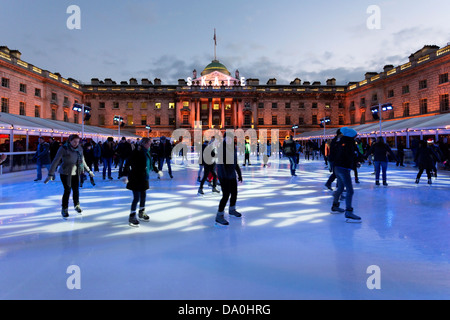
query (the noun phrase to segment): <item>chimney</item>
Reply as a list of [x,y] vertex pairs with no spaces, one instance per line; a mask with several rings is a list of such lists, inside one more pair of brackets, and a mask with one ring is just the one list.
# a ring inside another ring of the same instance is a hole
[[151,85],[152,84],[147,78],[143,78],[141,81],[142,85]]
[[386,72],[387,72],[395,68],[394,67],[393,65],[385,65],[383,69],[385,73]]
[[321,82],[319,81],[314,81],[312,85],[317,86],[321,85]]
[[136,79],[135,78],[131,78],[129,81],[129,84],[132,85],[137,85],[138,83]]
[[154,84],[157,85],[161,85],[162,81],[160,79],[156,78],[154,80]]
[[334,78],[330,79],[329,78],[326,82],[327,86],[335,86],[336,84],[336,79]]
[[99,83],[99,79],[97,78],[92,78],[91,80],[91,84],[94,85],[98,85]]
[[10,55],[14,57],[15,58],[20,60],[21,58],[21,52],[18,50],[11,50],[10,53]]
[[277,83],[277,82],[276,78],[271,78],[273,79],[269,79],[267,83],[267,85],[276,85]]
[[376,72],[366,72],[365,77],[366,80],[369,80],[373,77],[379,74]]
[[289,84],[294,85],[301,85],[301,80],[298,78],[295,79]]

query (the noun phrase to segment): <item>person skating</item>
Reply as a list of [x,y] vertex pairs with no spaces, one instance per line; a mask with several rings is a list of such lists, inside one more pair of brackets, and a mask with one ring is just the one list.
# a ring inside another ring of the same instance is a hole
[[250,160],[250,155],[251,149],[250,145],[248,141],[245,141],[245,155],[244,162],[243,166],[246,166],[246,164],[251,165]]
[[[338,183],[338,187],[334,194],[333,204],[331,210],[332,213],[340,213],[345,212],[345,218],[349,221],[361,221],[361,218],[353,213],[352,202],[354,191],[352,183],[351,173],[355,160],[356,162],[355,145],[355,139],[357,132],[350,128],[345,127],[340,129],[342,136],[336,145],[336,154],[334,158],[334,170]],[[346,205],[346,209],[344,210],[339,207],[339,200],[345,188],[347,192],[345,200]]]
[[80,143],[80,139],[78,135],[70,135],[67,142],[59,149],[51,165],[47,179],[45,181],[47,184],[50,180],[54,180],[55,171],[61,160],[62,162],[59,171],[61,179],[64,189],[64,193],[62,199],[62,209],[61,214],[65,220],[69,217],[68,208],[69,198],[72,191],[73,202],[75,210],[79,213],[83,212],[80,206],[79,193],[79,187],[80,175],[86,170],[92,178],[95,174],[88,167],[84,159],[83,150],[79,144]]
[[222,188],[222,198],[220,201],[218,210],[215,221],[217,224],[224,225],[228,225],[229,223],[224,217],[224,211],[228,200],[230,200],[229,211],[230,216],[241,217],[242,215],[236,210],[237,196],[238,194],[237,181],[243,182],[241,170],[238,164],[237,150],[234,144],[234,137],[225,133],[223,142],[218,149],[218,157],[219,161],[217,164],[218,177]]
[[428,179],[428,184],[431,185],[432,183],[432,172],[434,167],[434,163],[437,159],[435,153],[428,147],[426,142],[421,139],[418,143],[418,148],[415,155],[414,162],[418,164],[419,170],[418,175],[417,173],[415,184],[419,184],[421,176],[424,170],[426,171]]
[[172,151],[172,145],[170,141],[164,136],[160,137],[160,141],[158,153],[158,170],[161,171],[165,162],[167,164],[168,168],[168,172],[171,179],[173,178],[171,165]]
[[295,141],[294,141],[292,135],[291,137],[290,135],[288,140],[284,141],[283,146],[283,152],[286,157],[288,157],[290,164],[290,169],[292,178],[293,177],[297,176],[295,172],[296,172],[297,160],[296,161],[297,150]]
[[33,158],[36,159],[37,167],[37,177],[34,181],[36,182],[42,180],[42,167],[46,167],[48,172],[52,163],[50,155],[50,145],[46,142],[44,137],[39,137],[38,142],[39,140],[39,142],[36,153]]
[[[131,153],[125,164],[123,172],[124,180],[127,183],[125,187],[133,192],[133,198],[129,218],[129,225],[133,227],[139,227],[139,221],[149,222],[149,216],[145,213],[146,196],[146,192],[149,188],[150,171],[158,172],[158,177],[162,177],[162,172],[157,169],[153,162],[150,151],[151,141],[149,138],[143,138],[133,151]],[[137,206],[139,202],[139,210],[137,218],[136,216]]]
[[335,162],[337,144],[341,138],[343,136],[339,128],[336,133],[336,135],[330,142],[330,147],[328,155],[329,172],[330,170],[331,174],[329,178],[325,184],[325,186],[328,190],[332,191],[332,183],[336,180],[336,176],[334,170],[334,160]]
[[216,151],[214,147],[215,139],[213,136],[208,146],[203,150],[202,155],[202,162],[204,166],[204,172],[203,177],[200,184],[198,191],[199,196],[204,194],[203,190],[203,186],[205,182],[210,174],[213,176],[213,180],[212,191],[214,193],[220,193],[220,191],[216,188],[217,186],[216,160]]
[[396,160],[396,156],[388,145],[384,141],[383,137],[378,137],[375,143],[371,146],[369,150],[366,154],[366,158],[373,153],[374,158],[375,174],[375,183],[377,186],[380,185],[379,179],[380,177],[380,171],[382,171],[383,186],[388,186],[387,181],[388,154],[390,154],[392,158]]
[[108,179],[112,180],[113,179],[111,174],[113,158],[114,156],[114,141],[113,137],[108,137],[106,142],[102,144],[102,152],[101,156],[103,160],[103,180],[107,179],[106,178],[106,173],[108,173]]

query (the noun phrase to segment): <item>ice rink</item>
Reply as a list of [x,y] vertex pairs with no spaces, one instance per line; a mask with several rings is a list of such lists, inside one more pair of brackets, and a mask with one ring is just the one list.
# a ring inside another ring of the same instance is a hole
[[[332,193],[323,189],[329,174],[321,160],[307,162],[301,159],[297,177],[291,179],[287,160],[282,160],[279,170],[264,168],[253,159],[253,166],[243,168],[243,184],[239,184],[237,209],[243,214],[243,218],[227,217],[231,224],[227,227],[218,227],[213,223],[221,195],[213,195],[205,184],[203,197],[197,196],[197,165],[174,165],[174,179],[170,180],[164,167],[165,176],[159,181],[152,175],[150,189],[147,193],[147,212],[151,219],[136,229],[127,226],[132,194],[117,177],[117,170],[113,173],[114,181],[103,181],[100,174],[96,172],[96,187],[86,182],[81,194],[82,215],[76,214],[70,201],[69,220],[63,220],[60,213],[62,186],[59,179],[46,185],[41,182],[33,182],[37,173],[31,171],[0,176],[0,299],[142,299],[195,300],[199,299],[242,300],[353,299],[450,299],[450,173],[441,171],[431,187],[427,185],[425,175],[418,186],[414,183],[417,170],[411,167],[399,168],[391,163],[388,170],[388,187],[375,187],[372,167],[365,165],[360,169],[360,184],[355,185],[354,212],[363,218],[360,224],[346,223],[343,214],[330,214]],[[80,289],[68,289],[71,266],[77,266]],[[381,289],[369,289],[368,282],[373,280],[370,266],[378,266],[377,281]]]

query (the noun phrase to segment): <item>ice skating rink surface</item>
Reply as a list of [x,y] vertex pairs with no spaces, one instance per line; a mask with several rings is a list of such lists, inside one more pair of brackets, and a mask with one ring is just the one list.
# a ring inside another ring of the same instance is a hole
[[[425,175],[419,185],[415,185],[416,168],[398,168],[390,162],[388,170],[388,187],[375,186],[372,167],[365,165],[360,169],[360,184],[356,185],[353,205],[355,213],[363,218],[360,224],[346,223],[343,214],[330,214],[332,193],[322,188],[329,174],[321,160],[307,162],[301,158],[297,177],[291,179],[288,160],[265,169],[253,159],[253,166],[243,168],[244,183],[240,184],[237,208],[244,216],[239,218],[225,216],[230,222],[229,227],[218,227],[213,223],[221,195],[214,195],[205,184],[205,196],[197,196],[197,165],[174,165],[174,180],[169,179],[166,170],[162,181],[151,176],[151,188],[147,193],[147,212],[151,219],[136,229],[127,226],[132,194],[114,172],[115,181],[103,181],[100,174],[96,172],[96,186],[92,187],[88,180],[81,191],[82,216],[78,214],[69,206],[69,220],[63,220],[60,213],[62,186],[58,178],[47,185],[34,181],[35,171],[0,175],[0,299],[73,299],[242,300],[353,299],[450,299],[450,173],[441,171],[431,187],[427,185]],[[69,283],[77,283],[80,287],[74,289]]]

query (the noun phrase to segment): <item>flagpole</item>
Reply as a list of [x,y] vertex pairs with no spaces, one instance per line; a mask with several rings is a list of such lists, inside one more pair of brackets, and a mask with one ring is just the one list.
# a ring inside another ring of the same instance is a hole
[[216,55],[217,37],[216,39],[216,29],[214,29],[214,45],[215,43],[214,48],[214,60],[217,60]]

